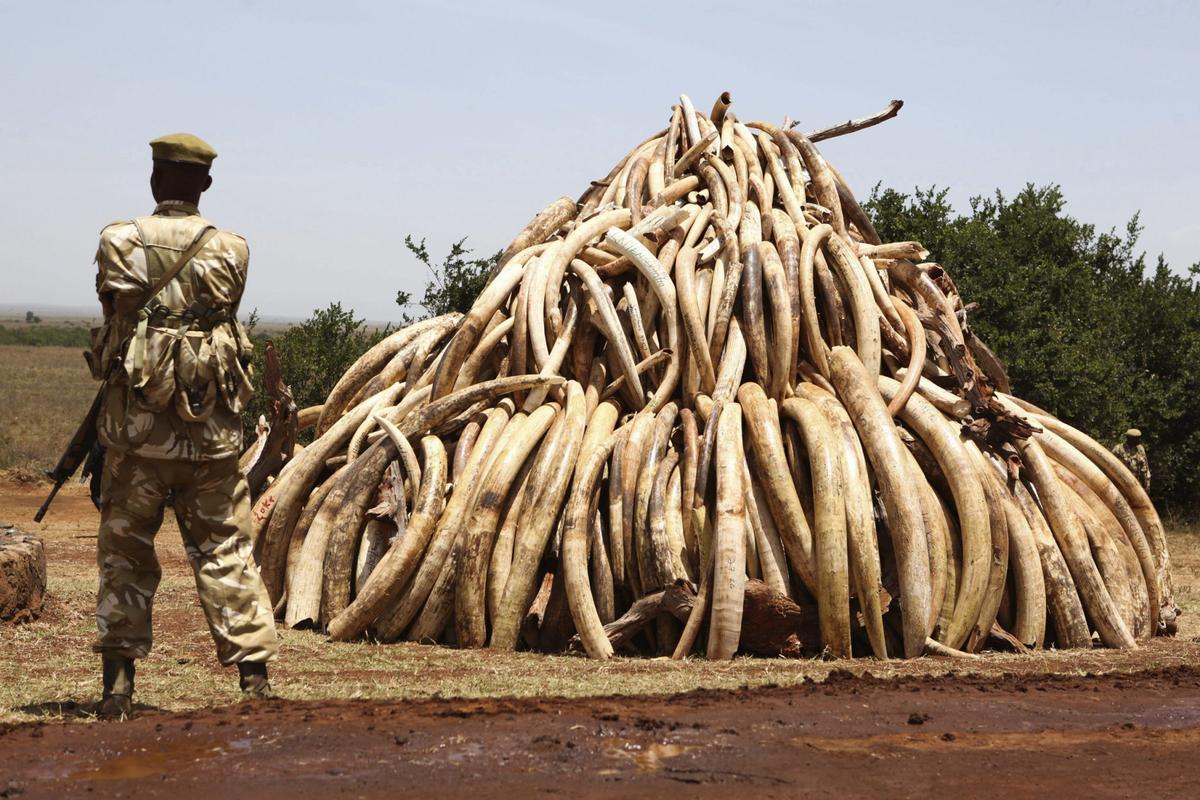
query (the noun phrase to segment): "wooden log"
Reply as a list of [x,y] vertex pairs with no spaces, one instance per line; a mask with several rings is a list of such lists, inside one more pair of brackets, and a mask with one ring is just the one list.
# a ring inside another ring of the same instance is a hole
[[283,378],[277,350],[272,342],[268,339],[265,351],[264,384],[269,414],[266,431],[253,448],[253,456],[242,463],[252,499],[258,497],[270,476],[277,475],[294,454],[298,429],[298,412],[290,388]]

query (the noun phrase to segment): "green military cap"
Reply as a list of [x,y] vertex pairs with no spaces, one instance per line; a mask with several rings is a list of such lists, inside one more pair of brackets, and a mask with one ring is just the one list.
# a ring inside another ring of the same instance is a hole
[[1135,428],[1131,428],[1126,431],[1126,438],[1139,438],[1143,435],[1140,430]]
[[207,143],[195,135],[184,133],[177,133],[159,137],[149,142],[152,149],[152,156],[156,160],[202,165],[209,168],[218,153]]

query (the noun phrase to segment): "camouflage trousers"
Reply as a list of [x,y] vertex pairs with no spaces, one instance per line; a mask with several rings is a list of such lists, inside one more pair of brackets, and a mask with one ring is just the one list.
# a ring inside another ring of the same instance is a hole
[[154,538],[161,525],[165,506],[171,501],[194,575],[200,600],[222,664],[274,660],[278,647],[271,604],[253,557],[250,536],[250,498],[236,458],[197,462],[152,459],[109,450],[102,485],[102,505],[98,544],[99,588],[96,617],[99,635],[93,650],[138,658],[146,656],[152,645],[151,616],[153,598],[162,573],[154,551]]

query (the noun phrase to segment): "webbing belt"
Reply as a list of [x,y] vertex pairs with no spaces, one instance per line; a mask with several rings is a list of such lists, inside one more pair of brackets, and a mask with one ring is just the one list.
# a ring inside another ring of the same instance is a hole
[[[166,270],[149,293],[147,301],[138,312],[138,321],[134,342],[134,359],[131,386],[137,384],[141,378],[141,371],[144,365],[147,332],[150,319],[159,308],[167,308],[160,303],[154,303],[161,292],[217,233],[217,229],[210,225],[204,228],[199,235],[172,266]],[[190,310],[181,314],[179,328],[180,333],[194,318]]]

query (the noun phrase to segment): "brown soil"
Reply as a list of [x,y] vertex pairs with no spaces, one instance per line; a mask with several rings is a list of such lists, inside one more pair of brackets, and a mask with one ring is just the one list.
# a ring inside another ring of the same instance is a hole
[[[671,793],[686,797],[915,796],[1005,797],[1196,797],[1200,792],[1191,762],[1200,745],[1200,645],[1189,639],[1153,642],[1134,654],[1100,650],[1025,656],[992,655],[977,663],[922,658],[916,662],[739,660],[729,665],[618,660],[601,665],[581,659],[475,653],[417,646],[328,645],[311,633],[284,631],[284,654],[273,673],[285,696],[312,699],[207,707],[232,700],[234,677],[214,661],[176,534],[169,524],[159,539],[165,579],[155,611],[156,650],[139,671],[140,706],[136,718],[124,724],[87,724],[98,683],[88,645],[93,591],[95,514],[82,491],[67,491],[39,531],[45,541],[51,581],[47,611],[37,623],[0,630],[0,717],[17,721],[0,724],[0,798],[81,797],[393,797],[558,795],[624,797]],[[24,523],[45,489],[0,481],[0,518]],[[644,686],[675,687],[758,685],[754,688],[647,695]],[[479,699],[387,699],[435,694],[487,694]],[[641,696],[539,697],[543,694],[627,693]]]
[[390,702],[268,702],[179,714],[148,712],[125,724],[34,723],[0,728],[0,796],[43,797],[123,796],[184,798],[222,796],[267,798],[468,796],[482,798],[571,793],[573,797],[640,796],[676,791],[690,797],[896,796],[1039,797],[1194,797],[1198,787],[1191,761],[1200,743],[1200,670],[1181,668],[1127,676],[872,679],[831,674],[824,683],[782,688],[638,698]]

